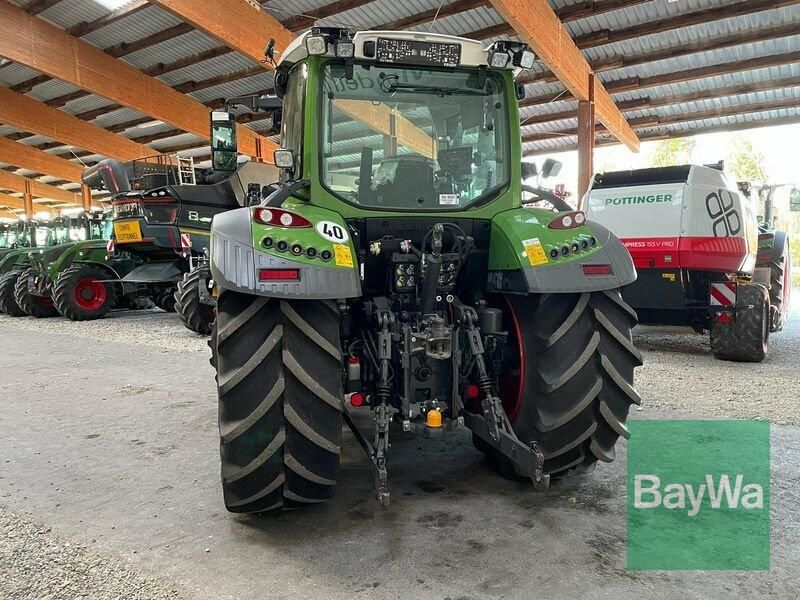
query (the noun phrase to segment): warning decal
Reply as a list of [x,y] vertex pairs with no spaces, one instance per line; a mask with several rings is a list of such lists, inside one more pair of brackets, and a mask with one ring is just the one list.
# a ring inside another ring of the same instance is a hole
[[348,245],[338,244],[333,244],[335,265],[343,267],[353,267],[352,255]]
[[529,261],[532,266],[547,264],[549,261],[539,238],[532,238],[534,239],[523,240],[523,246]]

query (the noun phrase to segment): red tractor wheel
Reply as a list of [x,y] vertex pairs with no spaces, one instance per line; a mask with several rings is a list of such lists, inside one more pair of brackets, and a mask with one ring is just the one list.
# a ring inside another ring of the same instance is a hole
[[60,274],[54,287],[53,298],[55,306],[62,315],[74,321],[92,320],[100,318],[109,312],[116,302],[116,289],[114,283],[106,281],[112,277],[110,273],[103,268],[92,264],[85,263],[73,265]]

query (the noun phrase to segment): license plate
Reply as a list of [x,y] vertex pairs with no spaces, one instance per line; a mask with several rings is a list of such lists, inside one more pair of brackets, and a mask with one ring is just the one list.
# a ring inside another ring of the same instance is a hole
[[140,224],[138,220],[133,221],[115,222],[114,225],[114,232],[117,243],[141,242],[143,239],[140,227]]

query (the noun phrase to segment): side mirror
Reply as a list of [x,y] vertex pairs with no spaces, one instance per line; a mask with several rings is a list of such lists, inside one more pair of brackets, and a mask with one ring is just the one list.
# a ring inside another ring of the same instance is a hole
[[520,101],[526,98],[526,89],[524,84],[520,83],[515,83],[515,91],[517,100]]
[[211,142],[212,168],[216,171],[235,171],[237,167],[237,161],[238,157],[236,133],[236,123],[234,114],[226,112],[215,111],[211,113]]
[[543,166],[541,172],[543,178],[548,178],[557,176],[559,174],[562,167],[562,163],[556,160],[548,158],[544,161]]
[[536,163],[530,162],[521,162],[521,168],[522,180],[524,181],[532,178],[538,176],[538,168]]

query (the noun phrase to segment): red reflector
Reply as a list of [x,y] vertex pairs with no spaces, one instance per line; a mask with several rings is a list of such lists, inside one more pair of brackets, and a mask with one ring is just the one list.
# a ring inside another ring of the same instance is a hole
[[480,390],[478,386],[473,384],[471,384],[466,386],[465,390],[465,394],[468,399],[473,400],[478,398],[480,394]]
[[583,264],[582,267],[584,275],[588,276],[597,275],[612,275],[612,270],[610,265],[591,265]]
[[561,214],[548,224],[549,229],[571,229],[581,227],[586,223],[586,215],[581,211],[573,211],[565,214]]
[[357,392],[350,395],[350,402],[353,407],[361,407],[364,403],[364,396],[360,393]]
[[259,281],[280,280],[292,280],[296,281],[300,279],[300,273],[299,269],[261,269],[259,272]]
[[253,210],[253,219],[263,224],[281,227],[311,227],[312,223],[305,218],[292,212],[281,209],[273,208],[258,207]]

